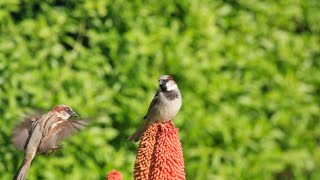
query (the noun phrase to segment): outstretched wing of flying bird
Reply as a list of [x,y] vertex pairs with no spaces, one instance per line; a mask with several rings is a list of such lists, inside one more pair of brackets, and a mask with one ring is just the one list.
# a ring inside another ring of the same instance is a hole
[[42,153],[45,152],[59,148],[59,147],[58,143],[62,140],[74,133],[80,130],[87,124],[86,121],[80,120],[67,120],[59,119],[54,123],[52,124],[48,132],[44,136],[38,148],[38,153]]
[[32,123],[33,123],[38,120],[41,119],[41,116],[35,116],[33,117],[25,117],[23,121],[16,126],[12,136],[12,140],[13,144],[18,150],[22,150],[24,149],[31,134],[32,128]]

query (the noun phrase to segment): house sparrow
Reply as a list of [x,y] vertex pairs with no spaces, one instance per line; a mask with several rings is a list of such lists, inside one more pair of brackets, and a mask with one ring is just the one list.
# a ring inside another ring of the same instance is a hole
[[62,148],[62,146],[58,145],[58,142],[73,133],[79,130],[86,125],[85,121],[77,120],[67,120],[72,116],[77,116],[77,114],[69,107],[65,105],[58,105],[51,110],[47,113],[41,116],[37,117],[27,118],[15,128],[12,138],[12,142],[17,149],[21,150],[25,149],[25,153],[23,161],[18,171],[14,177],[14,180],[24,180],[32,161],[36,154],[51,151],[57,150]]
[[144,118],[144,122],[135,133],[128,138],[128,140],[137,142],[148,128],[151,125],[158,122],[166,122],[173,119],[176,115],[180,109],[182,105],[182,98],[180,92],[176,83],[172,77],[172,76],[168,75],[164,75],[160,77],[158,81],[159,85],[159,89],[155,96],[154,97],[149,107],[147,114]]

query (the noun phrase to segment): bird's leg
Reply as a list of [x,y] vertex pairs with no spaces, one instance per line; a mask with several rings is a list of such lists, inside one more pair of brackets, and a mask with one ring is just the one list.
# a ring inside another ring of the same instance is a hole
[[47,155],[49,156],[55,152],[55,151],[63,148],[63,145],[59,145],[55,147],[50,149],[52,151]]
[[169,124],[173,127],[175,128],[175,126],[172,120],[169,120]]

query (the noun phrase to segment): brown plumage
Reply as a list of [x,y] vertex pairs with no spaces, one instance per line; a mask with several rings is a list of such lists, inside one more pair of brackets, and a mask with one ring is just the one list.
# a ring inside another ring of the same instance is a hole
[[24,159],[19,169],[14,178],[14,179],[21,180],[25,179],[28,170],[35,155],[39,153],[44,153],[50,151],[54,151],[63,147],[57,144],[63,139],[75,132],[79,130],[86,125],[86,121],[76,120],[68,120],[72,116],[77,116],[77,114],[69,107],[65,105],[60,105],[55,107],[49,112],[41,116],[37,116],[30,118],[25,118],[23,122],[18,125],[13,132],[12,141],[15,147],[19,150],[25,149],[25,154]]
[[163,123],[172,120],[176,115],[180,109],[182,105],[182,99],[181,94],[177,85],[172,76],[168,75],[164,75],[160,77],[158,81],[159,85],[159,89],[149,106],[147,114],[144,118],[144,120],[143,124],[139,127],[137,131],[128,138],[128,140],[133,141],[139,141],[149,126],[157,122],[159,122]]

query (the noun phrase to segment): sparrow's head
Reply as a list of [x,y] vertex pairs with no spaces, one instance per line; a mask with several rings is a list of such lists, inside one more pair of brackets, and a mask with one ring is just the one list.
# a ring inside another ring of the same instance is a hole
[[168,75],[162,75],[159,79],[158,81],[160,90],[163,91],[169,91],[173,90],[178,89],[178,87],[172,76]]
[[61,117],[61,118],[66,120],[70,117],[73,116],[77,117],[75,116],[78,116],[69,106],[65,105],[59,105],[55,107],[51,110],[54,112],[58,113],[59,117]]

